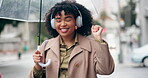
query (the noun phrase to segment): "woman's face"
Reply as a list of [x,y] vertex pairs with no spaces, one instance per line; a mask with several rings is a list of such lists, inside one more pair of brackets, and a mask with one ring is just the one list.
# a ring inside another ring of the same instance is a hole
[[56,30],[59,34],[60,36],[64,37],[68,37],[72,36],[73,37],[75,33],[75,31],[77,28],[75,19],[73,15],[71,14],[67,15],[66,16],[64,11],[61,11],[61,15],[56,15],[55,18],[55,22]]

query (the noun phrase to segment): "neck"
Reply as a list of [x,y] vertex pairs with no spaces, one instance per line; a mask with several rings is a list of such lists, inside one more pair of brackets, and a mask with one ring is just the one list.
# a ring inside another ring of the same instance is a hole
[[73,35],[66,37],[62,37],[62,38],[64,42],[67,46],[70,46],[74,43],[75,39],[75,35],[77,34],[73,34]]

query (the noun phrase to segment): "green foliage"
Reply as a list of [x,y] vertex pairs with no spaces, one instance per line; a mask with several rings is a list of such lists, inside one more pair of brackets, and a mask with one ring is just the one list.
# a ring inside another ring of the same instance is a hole
[[[41,27],[40,40],[41,44],[45,39],[49,39],[52,38],[51,34],[50,36],[45,26],[45,23],[42,22]],[[38,37],[36,35],[35,37],[35,41],[37,42],[38,41]],[[38,24],[39,26],[39,23]]]
[[102,23],[97,22],[99,21],[93,20],[93,24],[96,25],[97,25],[104,26],[100,24]]
[[107,15],[106,11],[102,11],[100,15],[102,20],[105,21],[105,20],[107,16]]
[[50,36],[45,26],[45,23],[42,23],[41,30],[41,35],[44,37],[48,38],[52,38],[51,34]]
[[4,25],[0,24],[0,34],[4,28]]
[[106,11],[102,11],[100,15],[100,17],[102,21],[101,25],[104,26],[105,26],[105,21],[108,15],[107,15]]
[[125,22],[125,26],[131,26],[137,23],[135,23],[136,18],[135,7],[136,5],[134,1],[132,0],[130,0],[128,4],[128,5],[121,9],[121,17]]
[[0,19],[1,24],[0,25],[0,34],[2,32],[6,24],[12,24],[12,26],[17,27],[20,22],[21,21],[8,20],[4,19]]

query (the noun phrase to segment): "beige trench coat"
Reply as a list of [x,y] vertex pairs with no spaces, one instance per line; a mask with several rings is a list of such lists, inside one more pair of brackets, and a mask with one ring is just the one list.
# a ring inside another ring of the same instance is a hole
[[[96,41],[80,35],[78,35],[78,40],[79,44],[76,46],[75,47],[72,52],[70,57],[69,62],[68,68],[69,78],[97,78],[96,74],[108,75],[112,73],[114,70],[114,62],[112,56],[111,56],[109,51],[108,46],[107,44],[101,44],[97,42]],[[46,60],[49,59],[51,59],[52,62],[51,63],[47,68],[46,66],[46,78],[58,78],[58,75],[60,63],[60,59],[59,44],[59,36],[55,38],[49,40],[45,48],[45,50],[48,50]],[[45,42],[43,42],[43,44],[41,46],[41,52],[45,51],[44,50],[44,46]],[[33,73],[31,71],[30,75],[30,78],[33,78]]]

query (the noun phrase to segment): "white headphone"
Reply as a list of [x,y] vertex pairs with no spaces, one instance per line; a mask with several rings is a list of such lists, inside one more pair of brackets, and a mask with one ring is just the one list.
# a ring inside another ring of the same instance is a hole
[[[78,11],[78,12],[80,16],[79,15],[76,19],[76,24],[79,28],[83,25],[82,20],[82,15],[80,11],[78,10],[77,6],[74,5]],[[51,15],[51,27],[54,29],[56,29],[55,24],[55,18],[52,18],[52,13]]]

